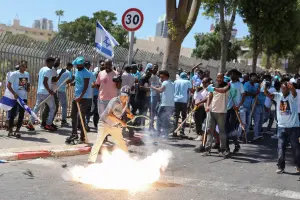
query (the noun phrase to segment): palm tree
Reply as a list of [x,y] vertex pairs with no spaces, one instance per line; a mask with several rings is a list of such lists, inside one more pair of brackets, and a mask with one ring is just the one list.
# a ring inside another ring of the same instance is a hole
[[64,16],[64,11],[62,10],[56,10],[55,13],[57,17],[58,15],[58,28],[59,26],[61,17]]

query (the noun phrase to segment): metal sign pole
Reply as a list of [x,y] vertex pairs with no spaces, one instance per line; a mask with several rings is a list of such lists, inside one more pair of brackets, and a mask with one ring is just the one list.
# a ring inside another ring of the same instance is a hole
[[128,64],[131,65],[132,64],[133,54],[134,39],[134,32],[131,32],[130,43],[129,51],[128,58]]

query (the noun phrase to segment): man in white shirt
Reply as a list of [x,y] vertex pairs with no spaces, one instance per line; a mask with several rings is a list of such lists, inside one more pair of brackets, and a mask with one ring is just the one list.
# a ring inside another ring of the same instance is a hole
[[[58,68],[60,65],[60,58],[56,57],[55,59],[54,66],[51,70],[53,78],[52,79],[52,90],[55,91],[55,94],[53,95],[55,104],[56,106],[55,108],[53,120],[54,120],[56,115],[58,111],[59,106],[59,102],[58,98],[57,91],[58,86],[57,83],[61,76],[66,70],[67,69],[62,69],[60,72],[59,77],[57,73]],[[49,110],[54,108],[48,108],[50,107],[46,104],[45,104],[41,119],[42,120],[41,127],[42,128],[44,128],[46,124],[46,121],[49,115]],[[57,128],[57,126],[52,123],[52,125],[56,130]]]

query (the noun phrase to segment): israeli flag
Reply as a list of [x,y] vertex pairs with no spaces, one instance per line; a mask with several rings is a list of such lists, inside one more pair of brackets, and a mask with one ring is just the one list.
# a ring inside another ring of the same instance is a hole
[[104,27],[97,21],[96,24],[96,28],[95,43],[96,51],[105,57],[111,59],[114,57],[114,46],[120,45],[119,44],[116,40],[110,33],[106,31]]
[[29,114],[30,115],[36,119],[37,121],[41,122],[41,121],[37,116],[31,109],[31,108],[27,106],[23,100],[19,97],[18,97],[17,101],[20,105],[20,106],[24,108],[24,110],[28,112]]
[[0,100],[0,109],[5,110],[3,111],[8,111],[10,110],[16,105],[17,101],[12,93],[7,89],[6,88],[4,95]]

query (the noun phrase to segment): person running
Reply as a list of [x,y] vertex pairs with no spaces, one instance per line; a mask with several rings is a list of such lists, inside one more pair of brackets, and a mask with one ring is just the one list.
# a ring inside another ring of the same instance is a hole
[[[75,59],[72,64],[76,66],[77,68],[75,72],[75,81],[74,94],[74,98],[72,102],[71,114],[72,122],[72,131],[71,136],[66,139],[66,143],[69,144],[73,141],[78,139],[78,133],[77,133],[79,117],[79,112],[81,112],[82,118],[84,120],[87,112],[90,100],[88,92],[87,94],[91,74],[89,72],[84,66],[85,61],[83,57],[81,56]],[[79,143],[85,143],[85,137],[83,127],[84,129],[84,124],[81,124],[80,129],[81,131]],[[81,111],[78,110],[77,103],[79,104],[80,110]]]
[[[58,88],[57,96],[58,94],[58,99],[62,109],[62,115],[61,126],[67,126],[69,125],[66,119],[67,119],[67,108],[68,104],[66,91],[66,87],[69,83],[73,82],[73,78],[72,73],[73,64],[69,62],[67,65],[66,69],[67,69],[62,75],[57,84],[57,85],[62,87]],[[59,75],[62,69],[60,69],[56,71]],[[65,80],[68,79],[67,81]],[[65,84],[62,84],[63,83]]]
[[[53,91],[52,84],[52,80],[55,76],[52,69],[54,65],[55,60],[56,59],[52,57],[48,57],[46,60],[46,66],[41,68],[38,75],[38,87],[37,91],[36,102],[33,112],[36,114],[39,112],[41,104],[44,100],[46,100],[45,104],[47,104],[50,109],[49,108],[49,113],[48,117],[46,121],[45,129],[50,131],[54,131],[58,130],[54,127],[52,125],[53,120],[56,107],[54,99],[55,92]],[[32,115],[27,127],[30,130],[35,130],[33,125],[35,120],[35,119]]]
[[[126,114],[128,118],[133,119],[134,117],[127,105],[129,100],[130,92],[131,88],[128,86],[123,86],[120,91],[120,96],[114,98],[110,100],[106,108],[100,117],[100,120],[98,128],[98,133],[97,138],[93,146],[90,154],[88,160],[88,164],[92,164],[96,162],[98,154],[105,138],[110,134],[116,142],[120,149],[127,153],[128,153],[128,147],[123,139],[122,132],[122,127],[126,127],[126,123],[121,118]],[[117,127],[120,123],[121,127]]]
[[284,172],[285,168],[285,160],[286,146],[289,140],[292,150],[297,172],[300,172],[300,154],[299,127],[298,104],[298,99],[296,90],[292,83],[282,82],[281,85],[281,92],[276,92],[271,95],[265,86],[264,90],[264,94],[268,97],[276,101],[276,108],[278,124],[278,128],[277,132],[278,138],[278,159],[277,164],[278,168],[275,172],[279,174]]
[[[19,66],[19,70],[11,73],[8,81],[7,88],[14,96],[17,99],[19,96],[26,104],[28,98],[27,94],[30,90],[30,77],[28,72],[26,72],[27,66],[27,61],[22,60]],[[16,103],[14,107],[10,110],[8,118],[9,118],[8,129],[8,136],[12,136],[13,134],[13,128],[14,120],[17,115],[17,110],[19,113],[17,127],[15,132],[15,136],[18,138],[22,138],[21,137],[20,129],[23,123],[25,109],[18,103]]]

